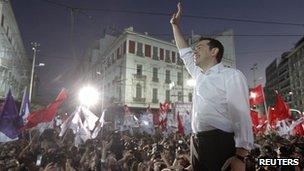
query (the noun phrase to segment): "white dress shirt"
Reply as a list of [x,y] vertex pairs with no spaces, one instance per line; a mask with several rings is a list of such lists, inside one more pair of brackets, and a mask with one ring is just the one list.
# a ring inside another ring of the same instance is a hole
[[191,48],[185,48],[179,50],[180,55],[188,71],[196,83],[195,84],[193,96],[193,109],[191,119],[191,126],[194,133],[216,129],[219,129],[226,132],[234,133],[235,137],[234,138],[236,147],[242,147],[249,150],[253,148],[253,141],[252,122],[250,117],[249,96],[249,91],[246,78],[239,70],[225,67],[220,63],[214,66],[208,70],[203,72],[201,68],[195,65],[194,60],[194,54]]

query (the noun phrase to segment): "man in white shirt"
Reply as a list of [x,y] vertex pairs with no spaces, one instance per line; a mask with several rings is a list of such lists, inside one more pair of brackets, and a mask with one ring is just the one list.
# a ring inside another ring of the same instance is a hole
[[223,56],[224,48],[222,44],[217,40],[210,38],[200,38],[194,50],[190,48],[183,36],[179,26],[181,15],[181,4],[179,3],[177,12],[173,14],[170,22],[172,26],[174,37],[182,59],[188,71],[196,83],[194,88],[193,103],[193,110],[191,118],[191,124],[193,132],[191,140],[191,155],[192,169],[195,170],[213,171],[220,170],[225,161],[229,158],[233,170],[245,170],[245,164],[243,158],[247,155],[249,150],[253,147],[253,140],[252,125],[250,117],[249,98],[248,86],[245,76],[238,70],[224,67],[221,61]]

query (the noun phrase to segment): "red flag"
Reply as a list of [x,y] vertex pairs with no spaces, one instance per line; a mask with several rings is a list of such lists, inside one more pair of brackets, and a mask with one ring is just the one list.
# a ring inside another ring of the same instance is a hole
[[291,116],[290,113],[289,107],[287,105],[284,101],[282,96],[278,94],[277,95],[276,100],[276,104],[275,109],[278,116],[278,120],[283,120],[289,118]]
[[264,133],[266,131],[267,121],[268,123],[266,116],[262,116],[258,118],[258,125],[253,129],[257,132],[255,133]]
[[274,107],[270,108],[269,113],[269,121],[270,125],[274,126],[275,125],[277,121],[283,120],[288,118],[291,117],[290,111],[288,106],[287,105],[284,101],[282,96],[281,95],[277,93],[276,99],[276,103]]
[[269,124],[272,126],[274,126],[277,121],[277,116],[276,115],[275,108],[274,107],[270,107],[268,108],[268,112],[269,118],[268,116],[269,120]]
[[253,110],[252,109],[250,113],[253,125],[255,128],[259,123],[258,112],[257,112]]
[[31,113],[30,114],[27,119],[29,121],[21,128],[24,129],[28,129],[34,127],[40,123],[44,122],[48,122],[52,121],[56,114],[59,107],[64,101],[67,97],[67,93],[65,89],[63,89],[58,95],[55,101],[47,106],[47,107]]
[[299,124],[295,127],[293,131],[295,135],[297,135],[304,136],[304,124],[302,123]]
[[182,123],[182,121],[180,117],[179,112],[177,114],[178,128],[178,132],[182,135],[184,135],[184,127]]
[[250,97],[249,99],[251,107],[253,105],[255,105],[262,104],[264,101],[263,90],[262,85],[260,85],[250,90]]
[[154,125],[159,125],[160,123],[160,113],[153,113],[153,121]]
[[168,102],[166,102],[163,104],[160,103],[160,105],[159,109],[161,113],[167,113],[170,108],[170,103]]
[[159,125],[159,126],[163,132],[164,131],[167,130],[167,117],[166,115],[165,119],[160,120]]

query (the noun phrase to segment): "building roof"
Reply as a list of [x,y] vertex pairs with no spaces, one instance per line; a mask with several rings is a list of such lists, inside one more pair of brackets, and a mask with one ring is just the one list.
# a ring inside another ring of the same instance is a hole
[[295,48],[296,48],[301,45],[304,41],[304,36],[295,44]]

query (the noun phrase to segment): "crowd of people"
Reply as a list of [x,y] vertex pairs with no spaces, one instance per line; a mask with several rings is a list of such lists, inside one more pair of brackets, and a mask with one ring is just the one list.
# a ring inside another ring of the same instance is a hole
[[[55,170],[64,170],[68,171],[79,170],[87,170],[132,171],[148,171],[152,170],[156,171],[165,170],[191,170],[190,157],[190,136],[182,136],[177,132],[164,137],[160,129],[159,129],[152,135],[135,131],[131,135],[129,131],[122,132],[104,127],[97,138],[92,140],[88,140],[78,147],[74,146],[74,136],[72,131],[68,131],[62,138],[58,136],[60,128],[59,127],[52,129],[47,129],[41,134],[34,129],[31,133],[31,137],[29,140],[29,135],[24,135],[18,140],[0,144],[0,170],[31,170],[29,171],[40,170],[48,171]],[[284,139],[275,134],[269,134],[255,137],[256,148],[251,151],[250,155],[245,158],[247,170],[293,170],[298,169],[302,170],[304,167],[304,137],[292,137],[289,139]],[[266,167],[258,166],[257,161],[258,158],[277,158],[275,157],[296,158],[300,158],[300,165],[295,167],[294,166],[282,167]]]

